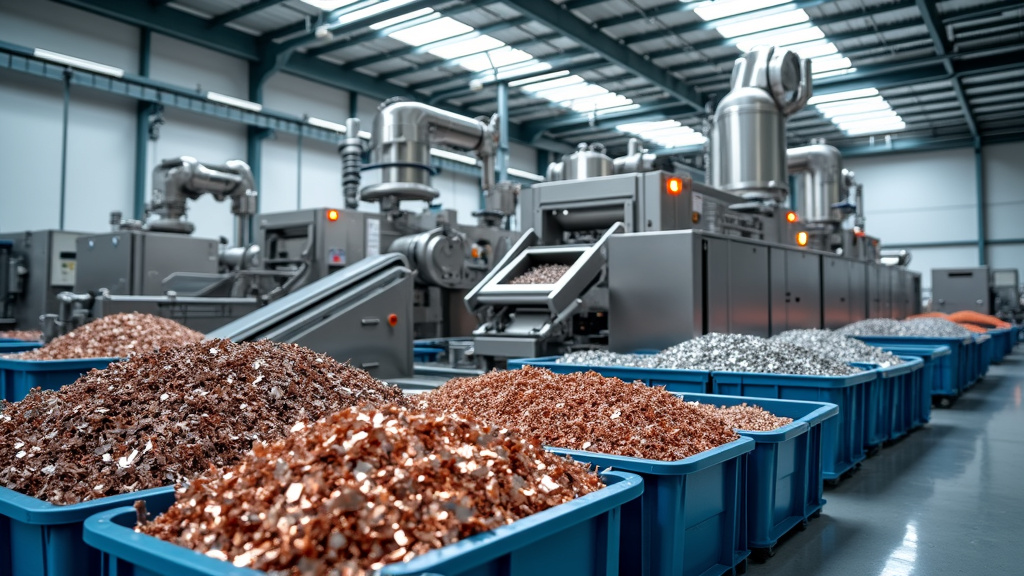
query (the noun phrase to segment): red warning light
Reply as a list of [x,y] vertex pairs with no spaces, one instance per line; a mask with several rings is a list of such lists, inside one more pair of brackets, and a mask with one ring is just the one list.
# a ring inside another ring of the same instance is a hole
[[337,221],[339,218],[339,211],[337,210],[332,209],[327,211],[326,215],[328,220],[332,222]]
[[388,316],[388,323],[391,327],[395,327],[396,326],[398,322],[398,315],[393,313]]
[[672,177],[674,178],[669,178],[666,182],[666,190],[668,194],[673,196],[678,195],[682,192],[683,188],[683,183],[681,178],[676,178]]

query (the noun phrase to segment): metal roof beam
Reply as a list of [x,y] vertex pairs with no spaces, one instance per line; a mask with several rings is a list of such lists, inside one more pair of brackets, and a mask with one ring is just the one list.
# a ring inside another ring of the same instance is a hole
[[997,5],[989,8],[947,16],[943,16],[941,20],[943,24],[951,24],[1001,14],[1006,11],[1021,7],[1019,0],[1005,0]]
[[[940,18],[934,3],[926,0],[915,0],[918,9],[931,38],[937,55],[944,56],[950,53],[950,48],[939,26]],[[959,78],[953,77],[952,86],[957,99],[963,111],[965,119],[972,135],[976,140],[981,137],[970,106],[964,94],[964,90]],[[953,62],[947,59],[943,63],[948,74],[953,75]]]
[[549,1],[538,2],[534,0],[502,0],[507,4],[519,10],[521,14],[528,15],[555,30],[559,30],[583,46],[587,46],[607,60],[619,65],[665,90],[669,94],[690,105],[697,110],[703,109],[704,99],[693,88],[617,41],[594,29],[568,11]]
[[208,23],[208,27],[213,28],[224,25],[235,20],[239,19],[257,12],[277,5],[282,3],[287,0],[256,0],[219,15],[213,17]]
[[[700,4],[696,2],[681,2],[677,1],[647,9],[643,9],[627,14],[596,21],[594,25],[602,29],[641,20],[653,20],[670,13],[690,12]],[[676,27],[671,30],[676,34],[683,34],[696,31],[717,29],[717,21],[701,21]],[[835,1],[833,0],[795,0],[789,4],[795,9],[808,8]],[[746,16],[752,16],[777,10],[781,6],[772,6],[742,13]]]
[[[492,71],[483,72],[475,74],[475,78],[490,84],[500,82],[504,83],[527,79],[542,74],[566,70],[572,72],[580,72],[601,67],[607,65],[602,59],[575,63],[564,63],[553,64],[551,69],[544,71],[532,71],[504,77],[499,80],[494,80]],[[434,92],[429,96],[429,102],[434,103],[453,98],[465,94],[470,94],[476,91],[470,85]]]
[[[345,36],[368,27],[373,24],[385,21],[415,11],[431,7],[436,4],[436,0],[416,0],[416,1],[388,10],[336,27],[330,28],[330,16],[320,25],[328,26],[333,37]],[[375,30],[359,36],[369,36],[375,38],[383,37],[392,32],[427,22],[431,19],[429,15],[412,19],[381,30]],[[277,44],[278,50],[291,50],[319,40],[315,30]],[[337,46],[350,41],[350,39],[332,41],[308,50],[306,52],[314,56],[337,49]]]
[[410,46],[389,52],[345,63],[345,69],[355,69],[397,58],[427,53],[431,50],[465,41],[480,35],[488,35],[494,32],[528,23],[533,20],[526,17],[521,17],[495,23],[460,35],[417,46]]
[[585,127],[595,128],[599,127],[608,128],[627,122],[634,122],[663,119],[679,109],[647,109],[642,108],[615,113],[610,113],[597,116],[595,120],[588,114],[573,113],[554,118],[547,118],[523,123],[521,127],[523,136],[531,139],[539,136],[547,130],[562,129],[562,131],[569,131]]
[[[437,58],[437,60],[413,66],[409,68],[379,75],[378,78],[390,80],[390,79],[406,75],[451,65],[453,64],[450,60]],[[535,37],[523,41],[507,44],[509,47],[521,49],[529,45],[544,42],[563,37],[558,32]],[[462,57],[470,56],[487,52],[488,50],[481,50],[462,55]]]
[[[409,89],[417,91],[443,85],[453,82],[465,83],[466,84],[474,80],[485,81],[493,75],[493,71],[486,71],[484,72],[467,72],[410,85]],[[584,55],[593,54],[590,50],[579,48],[578,49],[568,50],[550,58],[539,61],[551,64],[552,69],[544,71],[536,71],[530,75],[536,76],[549,73],[569,62],[573,59]]]

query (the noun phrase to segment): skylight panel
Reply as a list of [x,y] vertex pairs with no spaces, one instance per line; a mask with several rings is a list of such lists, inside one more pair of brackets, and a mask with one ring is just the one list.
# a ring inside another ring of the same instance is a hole
[[899,121],[891,123],[876,123],[872,122],[849,125],[840,125],[840,127],[847,135],[851,136],[884,133],[889,133],[904,130],[906,126],[905,122]]
[[706,21],[715,20],[783,4],[791,0],[719,0],[717,1],[710,1],[701,3],[694,8],[694,12],[702,19]]
[[565,70],[544,74],[509,82],[507,86],[512,87],[522,86],[569,75],[569,71]]
[[806,22],[810,19],[804,10],[789,10],[789,11],[753,18],[747,18],[736,22],[719,24],[716,29],[724,38],[731,38],[753,34],[767,30],[780,28]]
[[825,40],[819,40],[811,42],[788,46],[788,49],[797,53],[802,58],[816,58],[839,53],[837,47],[832,43]]
[[329,12],[354,3],[359,0],[301,0],[302,2],[315,7],[321,10]]
[[822,95],[812,96],[808,101],[808,105],[816,105],[847,100],[851,100],[861,98],[880,95],[876,88],[866,88]]
[[484,52],[505,46],[504,42],[490,36],[477,34],[477,33],[464,40],[441,46],[427,50],[432,54],[440,58],[452,60],[469,55],[478,55]]
[[413,46],[420,46],[474,31],[471,27],[448,17],[442,17],[435,20],[392,33],[388,36],[394,39]]
[[413,0],[386,0],[374,4],[368,7],[345,14],[342,14],[334,23],[341,25],[347,24],[359,21],[404,5],[409,3]]
[[812,59],[812,73],[821,73],[844,69],[851,67],[851,61],[847,58],[839,54],[832,55],[820,58]]
[[805,23],[785,28],[759,34],[754,34],[736,38],[735,46],[743,52],[747,52],[758,46],[786,46],[804,43],[825,38],[824,34],[818,27],[809,25]]
[[[374,30],[379,30],[402,23],[407,21],[434,13],[434,10],[430,8],[425,8],[410,12],[385,20],[372,24],[369,27]],[[440,19],[440,13],[435,16]]]

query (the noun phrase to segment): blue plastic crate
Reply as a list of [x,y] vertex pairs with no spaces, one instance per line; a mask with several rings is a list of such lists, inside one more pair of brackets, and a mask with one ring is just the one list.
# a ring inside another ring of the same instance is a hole
[[[922,402],[921,396],[925,394],[923,382],[923,372],[924,362],[921,358],[912,356],[901,356],[902,364],[877,369],[881,379],[891,382],[890,388],[892,396],[892,409],[889,413],[890,422],[888,426],[889,434],[887,440],[893,440],[903,437],[914,427],[914,422],[920,418],[915,413],[921,410]],[[926,394],[930,404],[930,394]]]
[[87,545],[83,540],[83,524],[87,518],[97,513],[131,504],[137,500],[145,500],[148,506],[154,508],[167,508],[174,500],[174,487],[165,487],[103,498],[73,505],[59,506],[0,487],[0,576],[102,576],[99,552]]
[[895,391],[892,379],[883,379],[881,373],[877,369],[877,365],[871,364],[853,363],[865,370],[874,370],[877,374],[875,379],[864,383],[864,424],[863,431],[864,439],[863,443],[866,450],[870,453],[873,449],[879,447],[890,438],[893,416]]
[[678,395],[685,400],[720,406],[735,406],[745,403],[759,406],[777,416],[793,418],[793,423],[770,432],[736,430],[740,434],[755,441],[755,448],[747,458],[747,532],[749,548],[771,552],[780,537],[818,513],[826,502],[823,496],[822,456],[821,438],[823,423],[839,413],[838,405],[828,403],[770,399],[754,399],[747,397],[686,393]]
[[824,423],[822,436],[823,448],[823,473],[826,481],[836,481],[865,458],[865,384],[877,380],[877,372],[870,370],[848,376],[807,376],[728,372],[712,372],[713,393],[753,397],[825,402],[838,405],[839,414]]
[[735,441],[681,460],[668,462],[548,447],[551,452],[570,456],[577,461],[639,474],[644,480],[644,494],[639,500],[623,507],[619,573],[628,576],[689,576],[722,574],[744,564],[749,554],[744,523],[746,494],[743,456],[754,449],[754,440],[742,436]]
[[1016,336],[1016,328],[1004,328],[990,329],[989,333],[992,337],[993,341],[992,358],[992,363],[1001,363],[1005,356],[1011,352],[1013,347],[1013,340]]
[[884,336],[855,336],[861,340],[872,345],[884,348],[891,346],[947,346],[951,349],[950,363],[952,378],[945,378],[933,381],[932,395],[940,397],[939,401],[943,404],[948,404],[967,388],[970,380],[969,363],[969,345],[975,341],[972,337],[960,338],[914,337]]
[[24,360],[8,358],[0,358],[0,393],[3,399],[13,402],[23,399],[32,388],[55,389],[72,383],[85,373],[93,369],[103,369],[113,362],[117,362],[121,358],[98,358],[63,360]]
[[984,377],[988,372],[993,361],[995,341],[991,334],[978,334],[974,336],[978,342],[980,355],[979,378]]
[[[450,576],[488,575],[523,576],[560,576],[570,574],[597,576],[613,576],[618,569],[621,510],[624,505],[637,499],[645,491],[642,479],[634,474],[606,471],[602,475],[608,487],[488,532],[476,535],[417,557],[406,563],[397,563],[386,566],[376,573],[389,576],[435,574]],[[92,516],[85,522],[85,541],[102,553],[103,576],[256,576],[265,572],[234,567],[230,564],[152,537],[134,532],[136,514],[134,508],[123,507]],[[151,512],[160,513],[170,507],[169,503],[148,508]]]
[[0,339],[0,355],[22,352],[35,349],[42,346],[42,342],[32,342],[10,339]]
[[414,346],[413,355],[414,353],[414,361],[423,363],[434,362],[445,352],[444,348],[420,346]]
[[911,427],[916,428],[930,421],[933,390],[949,389],[949,382],[953,381],[952,356],[949,346],[921,345],[917,346],[907,345],[885,345],[883,349],[903,357],[914,357],[921,358],[923,362],[919,384],[921,388],[918,406],[914,409]]
[[627,382],[636,381],[641,381],[650,386],[660,386],[671,392],[709,393],[710,372],[693,370],[656,369],[611,366],[597,366],[562,364],[556,362],[558,356],[536,358],[509,360],[508,369],[517,369],[527,365],[544,368],[559,374],[566,374],[578,372],[594,371],[606,377],[615,377]]

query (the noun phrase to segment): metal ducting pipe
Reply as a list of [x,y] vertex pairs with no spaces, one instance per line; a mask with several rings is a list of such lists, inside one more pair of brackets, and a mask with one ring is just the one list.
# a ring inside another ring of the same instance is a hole
[[418,102],[399,101],[387,104],[380,109],[374,121],[371,145],[373,164],[382,169],[381,183],[363,188],[361,196],[364,201],[405,200],[432,200],[438,196],[438,191],[430,185],[430,146],[443,145],[476,152],[482,163],[482,188],[489,191],[494,185],[494,154],[497,134],[496,117],[492,117],[490,123],[449,112]]
[[751,51],[736,60],[731,80],[731,88],[716,109],[710,136],[710,172],[712,186],[751,199],[785,202],[789,192],[786,153],[786,118],[804,107],[812,92],[811,60],[801,60],[796,53],[780,48],[769,47]]
[[842,156],[838,149],[822,143],[787,150],[787,164],[789,173],[799,176],[799,207],[803,220],[810,223],[831,222],[838,222],[842,220],[841,210],[832,207],[842,201],[845,182],[842,166]]
[[880,263],[890,266],[907,266],[911,261],[912,256],[910,252],[904,249],[882,249],[879,253],[879,259]]

